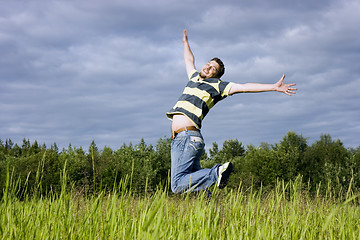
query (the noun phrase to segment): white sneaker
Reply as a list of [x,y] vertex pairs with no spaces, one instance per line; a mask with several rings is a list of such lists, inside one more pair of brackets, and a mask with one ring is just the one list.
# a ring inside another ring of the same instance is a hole
[[229,178],[230,175],[233,170],[233,164],[230,162],[228,162],[222,165],[218,168],[218,175],[217,186],[221,189],[225,187],[227,185]]

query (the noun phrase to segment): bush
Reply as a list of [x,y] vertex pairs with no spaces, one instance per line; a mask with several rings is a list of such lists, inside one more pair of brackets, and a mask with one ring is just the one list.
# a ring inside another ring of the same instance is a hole
[[[168,188],[171,163],[170,154],[171,138],[159,138],[155,148],[151,145],[147,145],[143,139],[136,145],[124,143],[119,149],[113,150],[106,146],[100,151],[93,140],[86,152],[81,148],[76,148],[69,145],[67,149],[59,151],[55,143],[49,149],[44,145],[40,146],[37,142],[32,143],[24,139],[21,146],[14,144],[9,138],[4,142],[0,140],[0,189],[5,189],[6,173],[10,174],[13,181],[23,183],[17,193],[20,198],[26,192],[44,194],[61,191],[61,172],[66,169],[66,180],[74,186],[77,191],[91,194],[105,189],[109,191],[124,179],[129,179],[127,188],[131,188],[133,192],[141,192],[155,190],[159,184]],[[204,154],[200,161],[203,168],[210,168],[215,164],[230,161],[234,162],[234,172],[230,179],[228,187],[237,189],[240,183],[245,187],[264,187],[273,188],[279,180],[287,182],[294,181],[300,175],[303,182],[313,191],[319,190],[324,191],[330,186],[337,191],[344,191],[350,184],[352,191],[360,187],[360,146],[356,149],[346,149],[340,140],[332,140],[330,135],[321,135],[319,140],[308,146],[306,138],[293,132],[288,132],[279,143],[272,145],[263,142],[259,147],[250,145],[245,148],[238,139],[231,139],[224,142],[221,150],[215,141],[208,155]],[[318,185],[323,188],[317,189]]]

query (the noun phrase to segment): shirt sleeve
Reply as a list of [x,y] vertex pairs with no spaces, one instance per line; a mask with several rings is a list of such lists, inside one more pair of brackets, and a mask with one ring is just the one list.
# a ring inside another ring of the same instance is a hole
[[193,80],[192,79],[197,77],[199,74],[199,73],[195,68],[193,71],[192,70],[188,76],[189,80]]
[[221,93],[222,98],[224,98],[228,96],[229,96],[229,92],[231,88],[234,84],[233,82],[222,82],[223,85],[224,83],[224,88],[222,89],[224,89]]

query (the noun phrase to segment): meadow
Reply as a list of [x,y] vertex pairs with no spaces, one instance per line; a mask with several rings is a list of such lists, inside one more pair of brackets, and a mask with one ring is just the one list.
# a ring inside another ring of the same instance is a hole
[[310,195],[299,179],[288,183],[279,181],[273,189],[257,189],[242,187],[241,183],[237,190],[226,188],[220,191],[214,187],[211,199],[205,192],[176,195],[159,186],[157,190],[136,195],[129,187],[129,181],[123,180],[110,191],[100,191],[96,194],[87,195],[76,191],[64,178],[60,193],[49,194],[45,196],[36,193],[31,196],[27,195],[22,199],[16,197],[19,182],[13,182],[8,174],[6,186],[0,205],[0,239],[308,239],[360,239],[360,211],[358,195],[349,190],[339,193],[329,188],[323,196],[319,191]]

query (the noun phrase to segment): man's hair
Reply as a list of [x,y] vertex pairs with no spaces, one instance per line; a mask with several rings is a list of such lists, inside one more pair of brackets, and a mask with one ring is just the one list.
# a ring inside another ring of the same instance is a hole
[[224,64],[219,58],[215,57],[209,61],[216,61],[219,65],[220,66],[219,71],[218,71],[216,76],[214,77],[219,78],[224,74],[225,70]]

